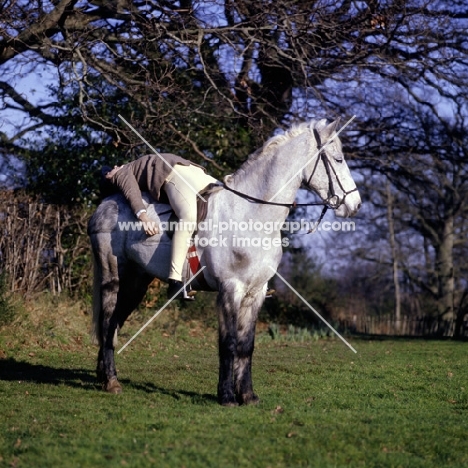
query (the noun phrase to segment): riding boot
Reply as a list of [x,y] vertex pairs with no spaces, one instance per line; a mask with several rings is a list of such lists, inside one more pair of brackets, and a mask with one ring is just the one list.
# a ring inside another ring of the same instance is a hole
[[[187,291],[185,286],[183,282],[169,278],[168,282],[169,286],[167,292],[167,296],[170,300],[174,296],[174,299],[194,300],[195,298],[196,291],[192,290]],[[176,296],[174,295],[179,292]]]

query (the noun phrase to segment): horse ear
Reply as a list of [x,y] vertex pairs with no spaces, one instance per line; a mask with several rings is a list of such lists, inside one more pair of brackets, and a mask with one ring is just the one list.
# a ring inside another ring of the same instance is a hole
[[336,120],[332,122],[323,129],[321,133],[322,138],[324,142],[330,138],[336,130],[339,124],[341,118],[337,118]]
[[315,125],[315,126],[317,130],[321,130],[325,128],[327,124],[327,120],[326,119],[322,119],[317,122],[313,121],[311,122],[316,124]]

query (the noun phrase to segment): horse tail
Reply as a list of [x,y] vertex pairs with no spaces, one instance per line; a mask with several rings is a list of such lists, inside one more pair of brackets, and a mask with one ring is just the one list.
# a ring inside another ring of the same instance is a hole
[[101,282],[102,270],[96,258],[94,251],[92,252],[93,264],[93,308],[92,321],[90,335],[91,340],[92,344],[99,345],[99,347],[102,343],[101,329],[100,325],[102,308],[101,293]]

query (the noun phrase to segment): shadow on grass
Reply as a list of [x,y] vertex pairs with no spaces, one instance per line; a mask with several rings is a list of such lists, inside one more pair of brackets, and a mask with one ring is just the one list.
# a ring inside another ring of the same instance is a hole
[[124,392],[126,387],[141,391],[148,393],[157,393],[171,397],[176,400],[182,400],[182,398],[189,398],[193,404],[198,404],[217,403],[217,398],[215,395],[204,393],[203,394],[191,391],[169,389],[158,386],[148,382],[136,382],[125,379],[118,379],[124,387]]
[[60,368],[31,363],[23,361],[19,361],[13,358],[0,359],[0,381],[16,381],[55,385],[65,385],[70,387],[94,390],[100,388],[94,373],[87,369],[80,369]]
[[[79,368],[75,369],[46,366],[17,360],[13,358],[0,359],[0,381],[21,382],[28,382],[41,384],[58,385],[62,385],[72,388],[103,392],[100,384],[97,380],[95,372],[88,369]],[[189,398],[193,404],[204,404],[217,402],[217,398],[213,395],[209,394],[202,394],[195,392],[183,390],[175,390],[163,388],[148,382],[136,382],[126,379],[119,379],[125,389],[126,388],[148,393],[156,393],[172,397],[176,400],[180,400],[184,397]]]

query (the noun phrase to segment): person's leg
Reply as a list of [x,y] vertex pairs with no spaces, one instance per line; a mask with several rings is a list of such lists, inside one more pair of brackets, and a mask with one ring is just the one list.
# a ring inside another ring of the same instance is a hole
[[182,282],[182,271],[190,240],[195,228],[196,218],[196,195],[183,187],[181,183],[177,183],[173,178],[170,182],[166,182],[164,187],[169,199],[171,206],[178,217],[179,221],[177,228],[173,236],[172,243],[171,268],[170,266],[169,278]]
[[182,272],[191,238],[196,227],[197,213],[197,193],[209,184],[217,180],[208,175],[201,169],[195,166],[188,166],[176,165],[171,173],[168,177],[163,187],[168,196],[172,208],[179,219],[178,229],[174,233],[172,244],[172,257],[169,278],[178,281],[182,281]]

